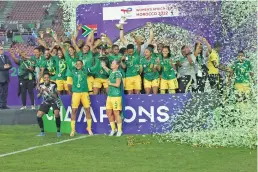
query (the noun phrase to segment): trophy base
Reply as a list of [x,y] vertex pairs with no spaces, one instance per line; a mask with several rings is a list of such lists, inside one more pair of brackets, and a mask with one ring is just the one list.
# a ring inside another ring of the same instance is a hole
[[101,61],[105,61],[107,58],[107,56],[99,56],[99,58]]

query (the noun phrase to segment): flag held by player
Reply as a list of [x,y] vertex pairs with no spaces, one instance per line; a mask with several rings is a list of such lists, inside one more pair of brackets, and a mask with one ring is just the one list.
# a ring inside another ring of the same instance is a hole
[[85,37],[89,35],[93,30],[94,28],[96,30],[95,33],[97,30],[97,25],[83,25],[82,28],[82,36]]

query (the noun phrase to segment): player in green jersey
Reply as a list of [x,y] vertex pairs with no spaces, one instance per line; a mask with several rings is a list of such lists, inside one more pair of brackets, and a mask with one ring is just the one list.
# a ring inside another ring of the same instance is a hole
[[126,68],[125,79],[125,89],[128,93],[129,94],[139,94],[141,89],[141,79],[139,71],[140,69],[140,59],[138,54],[134,49],[134,45],[130,44],[128,45],[127,46],[127,56],[122,58],[122,61],[126,61],[123,63],[125,64],[124,67]]
[[113,61],[114,60],[119,60],[120,62],[119,70],[122,74],[124,80],[125,77],[125,70],[124,72],[125,64],[121,60],[123,57],[123,55],[119,53],[119,46],[117,45],[113,45],[112,48],[112,53],[108,56],[109,64],[110,68]]
[[155,64],[155,59],[152,55],[152,51],[154,51],[149,47],[147,47],[144,52],[144,54],[145,56],[141,58],[140,63],[140,73],[142,73],[143,71],[144,85],[145,93],[148,94],[149,94],[152,92],[153,94],[157,94],[158,92],[159,85],[160,81],[159,77],[159,73],[157,69],[156,62]]
[[235,81],[234,82],[234,88],[235,88],[238,99],[238,101],[242,101],[243,100],[249,96],[251,91],[251,80],[253,76],[252,67],[250,63],[250,61],[245,59],[245,55],[243,51],[239,51],[238,56],[238,58],[234,63],[232,67],[231,76],[234,74]]
[[88,93],[87,74],[88,72],[83,67],[83,63],[82,61],[78,59],[75,66],[75,68],[73,64],[72,59],[67,56],[65,56],[66,61],[69,68],[72,74],[73,83],[72,88],[72,93],[73,91],[72,98],[72,107],[71,126],[71,130],[70,136],[74,136],[75,134],[75,127],[76,113],[81,102],[86,113],[87,126],[86,130],[88,131],[89,135],[93,135],[91,128],[92,122],[92,120],[90,112],[90,103],[91,105],[90,98]]
[[[73,45],[74,46],[78,56],[80,60],[82,60],[85,67],[86,68],[91,68],[93,65],[93,55],[91,49],[90,51],[90,46],[85,44],[81,49],[80,49],[76,43],[75,37],[72,37],[72,41]],[[94,78],[92,73],[88,73],[87,78],[87,80],[89,92],[90,95],[93,94],[93,86]]]
[[44,68],[42,67],[44,60],[45,62],[45,58],[41,53],[40,48],[36,47],[38,48],[34,48],[34,54],[31,58],[31,60],[33,64],[35,67],[36,76],[37,88],[38,88],[40,81],[40,80],[42,77],[44,72]]
[[57,57],[55,57],[56,63],[56,78],[57,90],[59,94],[64,94],[68,91],[68,87],[66,82],[67,78],[66,74],[67,72],[67,66],[66,59],[65,61],[64,55],[61,49],[58,49],[57,52]]
[[[53,58],[50,53],[50,49],[46,48],[48,49],[45,49],[44,58],[45,56],[45,61],[42,62],[42,68],[44,69],[44,73],[48,73],[50,76],[51,82],[55,82],[56,78],[56,64],[55,55]],[[43,78],[41,78],[42,81],[40,82],[43,82]]]
[[20,109],[22,110],[26,109],[27,91],[28,93],[30,98],[31,104],[31,109],[35,109],[34,102],[34,94],[35,82],[34,63],[26,53],[27,52],[21,51],[19,53],[22,59],[18,59],[16,56],[13,48],[11,48],[10,51],[11,57],[15,63],[19,66],[18,69],[19,88],[20,90],[22,102],[23,107]]
[[[110,65],[112,70],[109,69],[104,62],[102,62],[102,66],[109,75],[108,84],[108,94],[106,104],[106,110],[109,121],[110,122],[111,130],[110,136],[113,136],[116,132],[116,136],[118,137],[122,135],[122,121],[120,113],[121,113],[122,109],[122,87],[121,89],[122,83],[122,74],[118,69],[120,65],[120,60],[116,59],[112,61],[111,65]],[[116,120],[118,130],[116,130],[116,127],[115,122]]]
[[165,94],[168,89],[168,91],[171,95],[172,94],[176,93],[176,89],[178,88],[178,83],[176,75],[176,65],[175,67],[176,62],[174,62],[172,57],[171,54],[170,47],[168,46],[164,46],[162,49],[162,55],[161,59],[156,61],[158,66],[158,70],[161,71],[161,75],[160,92],[161,94]]

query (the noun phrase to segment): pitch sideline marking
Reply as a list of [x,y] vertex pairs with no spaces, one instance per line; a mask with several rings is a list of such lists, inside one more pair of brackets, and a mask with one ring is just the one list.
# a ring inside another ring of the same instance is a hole
[[25,152],[39,148],[46,147],[48,146],[60,144],[72,141],[81,139],[89,137],[89,135],[85,135],[87,136],[82,136],[75,138],[64,140],[57,142],[50,143],[38,146],[35,146],[24,149],[17,151],[12,152],[3,154],[0,154],[0,158],[3,157],[4,157],[20,153]]

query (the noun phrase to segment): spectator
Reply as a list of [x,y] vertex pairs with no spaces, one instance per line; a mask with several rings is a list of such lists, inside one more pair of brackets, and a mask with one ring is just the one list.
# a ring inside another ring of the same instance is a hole
[[9,74],[8,70],[11,69],[12,65],[9,59],[6,55],[2,54],[4,53],[3,46],[0,46],[0,109],[10,109],[7,106],[8,88],[9,78]]

